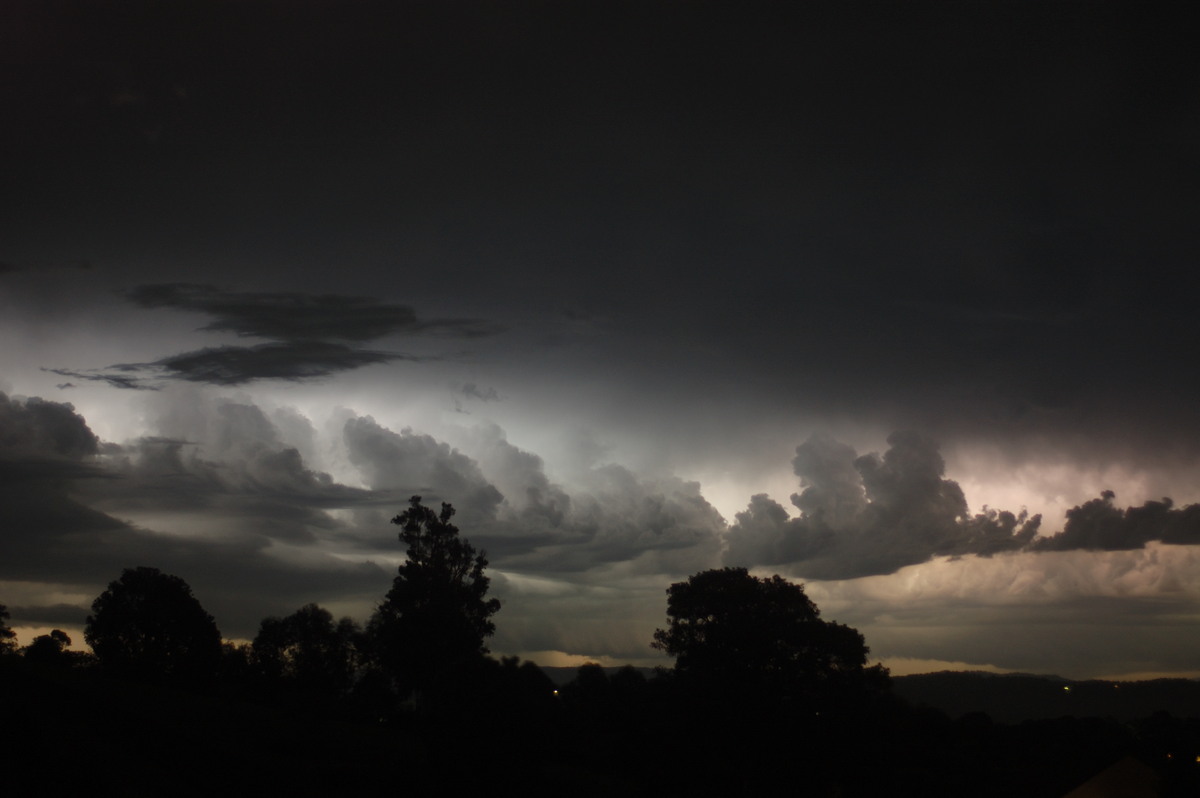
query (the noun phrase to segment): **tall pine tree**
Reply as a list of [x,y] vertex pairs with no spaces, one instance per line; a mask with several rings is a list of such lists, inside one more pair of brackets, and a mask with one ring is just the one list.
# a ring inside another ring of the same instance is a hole
[[489,651],[483,641],[495,632],[491,617],[501,607],[497,598],[486,599],[490,581],[483,573],[487,565],[485,554],[477,551],[460,535],[457,527],[449,522],[455,511],[451,505],[443,502],[440,514],[421,504],[421,496],[412,496],[409,508],[391,521],[401,527],[399,538],[407,547],[407,561],[401,565],[390,590],[369,621],[367,630],[379,665],[389,675],[402,697],[416,692],[419,698],[449,686],[472,671]]

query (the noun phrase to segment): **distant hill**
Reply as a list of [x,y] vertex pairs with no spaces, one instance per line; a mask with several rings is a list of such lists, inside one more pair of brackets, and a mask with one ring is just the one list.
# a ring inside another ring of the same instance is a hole
[[1200,718],[1200,681],[1184,679],[1161,679],[1131,682],[1119,682],[1095,680],[1073,681],[1053,676],[944,671],[936,673],[893,677],[893,688],[896,695],[914,705],[936,708],[954,719],[971,712],[983,712],[997,722],[1016,723],[1026,720],[1059,718],[1063,716],[1108,718],[1123,721],[1145,718],[1159,711],[1166,711],[1178,718]]
[[[1156,712],[1165,711],[1178,718],[1200,718],[1200,680],[1178,679],[1161,679],[1142,681],[1071,680],[1052,675],[1000,674],[978,671],[944,671],[935,673],[892,677],[893,693],[911,705],[935,708],[954,719],[970,713],[982,712],[996,722],[1005,723],[1073,717],[1111,718],[1123,722],[1147,718]],[[543,667],[543,671],[558,687],[576,678],[578,667]],[[654,678],[656,668],[634,668],[648,679]],[[604,667],[610,678],[620,667]]]

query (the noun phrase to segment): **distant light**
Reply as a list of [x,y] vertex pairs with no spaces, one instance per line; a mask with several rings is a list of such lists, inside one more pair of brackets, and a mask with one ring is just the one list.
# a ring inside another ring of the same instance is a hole
[[1063,688],[1064,692],[1070,693],[1069,692],[1071,691],[1071,687],[1069,686],[1064,686]]

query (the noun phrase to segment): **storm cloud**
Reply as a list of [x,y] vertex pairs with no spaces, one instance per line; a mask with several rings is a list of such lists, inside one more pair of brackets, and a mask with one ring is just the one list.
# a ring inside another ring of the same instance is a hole
[[1106,490],[1100,497],[1068,510],[1063,530],[1057,534],[1037,540],[1031,548],[1038,551],[1067,551],[1071,550],[1112,551],[1140,549],[1155,541],[1168,544],[1191,545],[1200,543],[1200,503],[1177,508],[1168,496],[1159,501],[1149,500],[1140,506],[1121,509],[1115,505],[1116,493]]
[[0,453],[8,459],[25,455],[61,457],[67,459],[78,460],[98,452],[98,439],[71,404],[47,401],[35,396],[24,400],[11,398],[0,392]]
[[499,426],[482,427],[473,437],[479,460],[427,435],[405,429],[398,433],[380,426],[374,419],[357,417],[346,420],[343,436],[351,459],[373,489],[421,495],[427,503],[446,501],[454,505],[463,528],[472,529],[470,539],[486,548],[497,566],[529,573],[580,572],[610,563],[634,563],[637,569],[680,574],[716,563],[725,521],[703,496],[699,484],[673,478],[644,478],[617,464],[604,464],[589,470],[571,490],[549,480],[540,457],[510,444]]
[[885,574],[941,556],[992,555],[1016,552],[1115,551],[1141,549],[1151,542],[1181,545],[1200,544],[1200,505],[1175,506],[1169,497],[1122,509],[1115,505],[1115,492],[1106,489],[1100,497],[1067,509],[1062,531],[1039,537],[1042,515],[986,507],[972,515],[959,484],[944,477],[945,464],[933,440],[913,432],[896,432],[887,439],[891,446],[882,456],[870,454],[859,457],[851,447],[819,434],[797,447],[793,465],[804,489],[791,497],[801,515],[792,519],[784,507],[765,494],[753,495],[747,509],[737,514],[728,534],[727,563],[756,566],[787,566],[797,575],[815,579],[843,579]]
[[[230,637],[250,635],[260,619],[315,600],[361,616],[382,596],[400,551],[388,521],[413,493],[455,505],[464,535],[488,554],[507,623],[498,641],[514,650],[601,651],[637,658],[640,629],[659,622],[653,606],[665,583],[724,562],[771,568],[815,580],[841,617],[872,627],[871,585],[935,559],[943,575],[954,561],[1035,557],[998,592],[1011,596],[1057,596],[1049,607],[1028,609],[1029,617],[1066,612],[1077,580],[1065,559],[1073,549],[1137,551],[1152,546],[1198,542],[1196,507],[1176,509],[1168,500],[1120,510],[1110,494],[1072,509],[1060,534],[1037,537],[1040,517],[986,508],[972,515],[959,484],[945,476],[945,465],[934,440],[914,432],[893,433],[884,453],[861,455],[829,435],[816,434],[797,447],[791,466],[801,488],[790,497],[798,518],[766,494],[755,494],[730,525],[705,497],[702,484],[666,475],[652,476],[603,460],[575,473],[569,486],[552,479],[541,456],[513,444],[498,424],[478,424],[460,435],[462,449],[411,428],[392,430],[371,417],[343,413],[338,438],[318,444],[319,427],[290,407],[265,410],[251,401],[212,395],[207,389],[181,388],[149,395],[155,434],[117,444],[101,442],[69,404],[3,397],[0,403],[0,490],[3,494],[0,583],[24,585],[16,623],[69,625],[83,606],[62,601],[62,595],[91,595],[126,567],[148,563],[186,577]],[[952,635],[921,649],[928,657],[951,657],[951,641],[958,641],[960,658],[995,653],[973,638]],[[1129,615],[1145,597],[1138,570],[1111,577],[1129,584],[1120,612]],[[313,457],[338,460],[362,481],[358,488],[314,467]],[[862,582],[857,605],[838,604],[854,590],[832,586]],[[1051,581],[1028,593],[1033,563]],[[28,585],[53,585],[40,604]],[[884,650],[907,650],[884,630]],[[919,623],[910,609],[894,616]]]
[[[1077,673],[1154,656],[1084,638],[1088,606],[1103,607],[1121,637],[1147,617],[1140,639],[1176,670],[1187,657],[1162,640],[1190,632],[1200,478],[1195,271],[1197,49],[1182,13],[1121,2],[1083,5],[990,3],[816,4],[546,4],[318,2],[289,14],[268,3],[235,15],[223,3],[74,10],[27,2],[12,16],[0,96],[11,123],[0,126],[5,182],[0,223],[0,392],[28,397],[1,407],[0,601],[19,608],[82,606],[125,566],[153,565],[186,577],[229,636],[312,600],[361,618],[381,596],[403,553],[389,520],[413,494],[454,504],[465,536],[488,553],[502,610],[496,652],[548,648],[576,656],[646,656],[668,584],[722,562],[803,578],[829,617],[862,624],[875,653],[1039,668],[1036,649],[1007,659],[1002,641],[1036,636],[1044,664],[1070,649]],[[69,389],[74,409],[46,401]]]
[[791,498],[801,515],[792,519],[782,506],[764,494],[753,497],[746,511],[738,513],[728,536],[727,564],[748,566],[790,566],[798,575],[815,579],[842,579],[887,573],[943,555],[989,555],[1022,549],[1035,537],[1042,517],[987,509],[972,516],[958,482],[944,478],[945,464],[936,444],[928,437],[912,432],[895,432],[887,439],[891,447],[881,456],[874,454],[857,456],[852,448],[824,436],[814,436],[798,447],[792,465],[804,488]]
[[488,482],[473,459],[428,435],[416,433],[409,429],[396,433],[381,426],[369,417],[347,419],[343,433],[350,460],[365,477],[374,490],[389,489],[399,494],[420,495],[429,503],[452,502],[469,522],[493,518],[504,496]]
[[[316,543],[337,531],[338,524],[321,508],[354,506],[375,500],[368,492],[335,484],[329,477],[306,468],[295,449],[281,445],[259,408],[222,401],[208,407],[212,415],[191,414],[193,426],[206,428],[211,447],[201,452],[198,443],[164,438],[145,438],[122,445],[100,445],[82,417],[70,405],[33,398],[22,400],[0,396],[0,581],[47,583],[85,593],[96,592],[124,568],[148,563],[186,577],[199,592],[209,592],[213,609],[220,611],[228,634],[246,635],[269,606],[278,611],[306,602],[315,592],[326,596],[359,595],[365,583],[386,584],[385,572],[370,562],[350,563],[326,555]],[[18,622],[36,623],[70,614],[61,607],[29,604],[13,617]],[[281,558],[270,551],[275,542],[308,546],[309,554]],[[125,519],[132,517],[166,523],[158,529]]]

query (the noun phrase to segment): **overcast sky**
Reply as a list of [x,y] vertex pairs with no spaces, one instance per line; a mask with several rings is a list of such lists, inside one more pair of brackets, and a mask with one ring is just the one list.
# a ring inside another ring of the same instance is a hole
[[991,667],[1079,677],[1200,673],[1200,338],[1195,331],[1200,61],[1187,25],[1146,3],[74,3],[9,2],[0,14],[0,594],[24,640],[52,625],[78,633],[92,599],[127,566],[151,565],[185,578],[228,638],[253,638],[260,620],[314,602],[364,621],[404,558],[391,519],[413,494],[455,505],[463,534],[488,553],[500,611],[492,651],[547,663],[663,663],[648,643],[665,620],[666,586],[704,569],[734,564],[803,581],[826,617],[856,626],[894,671]]

